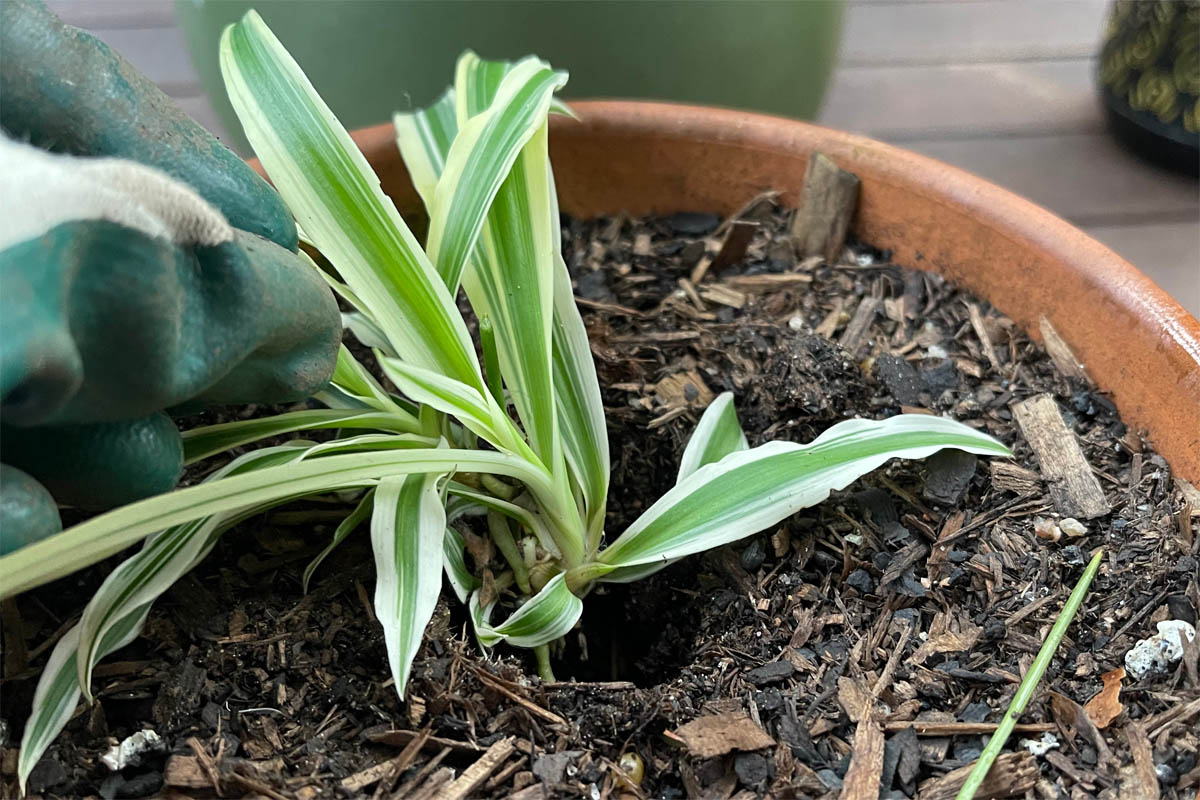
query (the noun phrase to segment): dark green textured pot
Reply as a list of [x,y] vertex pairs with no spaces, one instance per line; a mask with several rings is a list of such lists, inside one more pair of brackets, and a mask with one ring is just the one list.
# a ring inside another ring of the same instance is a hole
[[763,111],[798,118],[813,118],[820,105],[836,54],[842,17],[841,0],[714,0],[707,2],[616,0],[538,2],[533,0],[347,0],[343,2],[292,0],[253,3],[248,0],[177,0],[178,15],[194,62],[212,102],[233,136],[240,138],[240,129],[225,95],[217,61],[221,29],[255,6],[348,129],[388,118],[392,112],[428,105],[450,82],[456,57],[468,47],[487,58],[516,58],[533,52],[572,74],[565,97],[660,99]]

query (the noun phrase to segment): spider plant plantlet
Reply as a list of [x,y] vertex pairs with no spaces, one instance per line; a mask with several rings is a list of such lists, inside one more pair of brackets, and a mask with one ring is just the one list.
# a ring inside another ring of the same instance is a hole
[[[946,446],[987,455],[1010,455],[1001,443],[963,424],[931,415],[903,415],[882,421],[850,420],[834,425],[808,445],[776,441],[749,448],[728,392],[705,410],[684,452],[676,484],[618,536],[604,530],[610,462],[604,415],[595,369],[562,254],[557,202],[547,149],[548,114],[571,112],[553,96],[568,77],[534,56],[512,63],[483,61],[469,51],[458,60],[453,85],[431,108],[395,116],[398,145],[431,221],[424,247],[406,226],[358,148],[260,17],[252,11],[223,33],[220,58],[228,93],[260,161],[296,219],[304,239],[327,259],[337,274],[321,273],[353,311],[344,315],[348,329],[370,349],[391,386],[384,386],[344,347],[321,408],[194,429],[183,434],[189,463],[280,434],[332,428],[339,437],[318,444],[302,439],[246,452],[196,485],[111,511],[0,559],[4,596],[16,594],[96,562],[144,539],[142,549],[114,569],[48,660],[25,731],[19,766],[21,782],[85,696],[98,661],[137,636],[153,601],[206,555],[223,532],[253,514],[307,495],[355,492],[358,500],[304,576],[305,585],[328,551],[365,524],[378,568],[374,602],[396,688],[401,696],[446,575],[458,599],[467,605],[479,645],[535,648],[543,677],[551,676],[546,646],[576,626],[587,591],[597,583],[634,581],[686,556],[754,535],[894,458],[923,458]],[[486,586],[469,566],[457,520],[490,537],[504,565]],[[479,323],[482,363],[455,298],[463,290]]]

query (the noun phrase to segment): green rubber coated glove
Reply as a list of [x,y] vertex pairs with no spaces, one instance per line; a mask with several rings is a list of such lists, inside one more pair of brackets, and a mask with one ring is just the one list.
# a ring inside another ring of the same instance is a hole
[[0,537],[0,555],[60,529],[57,511],[47,500],[96,511],[169,490],[183,470],[179,433],[164,410],[233,403],[298,401],[322,389],[333,372],[341,330],[337,305],[325,283],[297,253],[296,226],[278,196],[263,180],[115,52],[87,33],[63,24],[35,0],[1,0],[0,5],[0,334]]

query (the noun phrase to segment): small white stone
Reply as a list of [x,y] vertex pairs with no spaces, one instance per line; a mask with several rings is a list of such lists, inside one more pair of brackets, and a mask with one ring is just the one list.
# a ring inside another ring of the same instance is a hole
[[929,346],[927,349],[927,353],[930,358],[935,358],[942,359],[948,357],[948,351],[940,345],[935,344]]
[[137,766],[142,763],[144,755],[164,752],[166,748],[160,736],[153,730],[141,730],[128,737],[101,756],[101,760],[110,770],[115,772],[131,766]]
[[792,330],[798,332],[802,331],[804,329],[805,325],[803,318],[798,315],[791,317],[788,321],[788,327]]
[[1195,628],[1189,623],[1183,620],[1168,620],[1157,623],[1158,634],[1140,641],[1126,653],[1124,661],[1127,672],[1135,679],[1140,679],[1152,673],[1165,673],[1172,664],[1180,660],[1183,654],[1183,636],[1189,641],[1195,640]]
[[1058,740],[1051,732],[1044,732],[1040,738],[1036,739],[1024,739],[1020,740],[1020,745],[1035,757],[1039,757],[1043,756],[1052,749],[1056,749],[1061,746]]
[[1076,538],[1085,536],[1087,532],[1086,526],[1075,518],[1068,517],[1059,521],[1058,525],[1062,532],[1069,537]]

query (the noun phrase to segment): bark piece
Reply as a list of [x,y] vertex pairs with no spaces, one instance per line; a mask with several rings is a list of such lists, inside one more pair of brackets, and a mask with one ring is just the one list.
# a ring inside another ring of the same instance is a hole
[[701,758],[713,758],[735,751],[751,751],[774,746],[775,742],[763,729],[745,714],[740,712],[733,712],[698,718],[667,734],[671,738],[684,744],[692,755]]
[[1160,788],[1155,769],[1152,747],[1144,729],[1136,723],[1131,723],[1125,727],[1125,733],[1133,763],[1120,769],[1120,785],[1122,797],[1128,800],[1159,800]]
[[1035,472],[1008,461],[995,460],[990,463],[990,468],[992,484],[995,489],[1001,491],[1006,491],[1021,495],[1037,492],[1042,488],[1041,477]]
[[980,342],[983,352],[993,369],[998,373],[1002,373],[1002,366],[996,355],[994,346],[978,305],[974,303],[968,303],[968,310],[969,321]]
[[802,256],[823,256],[829,263],[835,263],[841,252],[857,203],[860,186],[860,179],[852,173],[841,169],[829,157],[815,151],[810,158],[806,170],[802,194],[802,202],[792,226],[792,234]]
[[1013,413],[1023,433],[1038,457],[1042,474],[1048,485],[1052,501],[1061,514],[1082,519],[1091,519],[1108,513],[1111,507],[1084,456],[1073,432],[1066,426],[1056,403],[1050,394],[1042,394],[1012,405]]
[[699,284],[710,270],[715,272],[739,261],[743,258],[755,234],[761,227],[758,223],[736,220],[730,226],[714,257],[703,256],[693,270],[690,277],[693,284]]
[[1043,338],[1043,344],[1048,355],[1055,366],[1064,376],[1071,377],[1090,383],[1090,379],[1081,363],[1077,359],[1067,343],[1062,338],[1046,316],[1042,315],[1039,319],[1039,328]]
[[462,800],[467,797],[477,788],[515,751],[514,738],[510,736],[496,742],[477,760],[460,775],[450,786],[445,788],[438,796],[439,800]]
[[[997,757],[991,769],[975,795],[978,800],[1022,795],[1034,787],[1040,775],[1036,759],[1027,751],[1004,753]],[[920,797],[924,800],[953,800],[963,785],[974,766],[973,763],[954,770],[940,777],[924,781],[920,787]]]
[[854,738],[851,762],[845,777],[843,789],[841,795],[842,800],[877,800],[883,788],[880,780],[882,772],[885,740],[880,726],[867,712],[858,724]]
[[862,299],[838,341],[851,357],[857,357],[858,352],[862,345],[867,332],[877,313],[880,303],[879,297],[867,296]]

